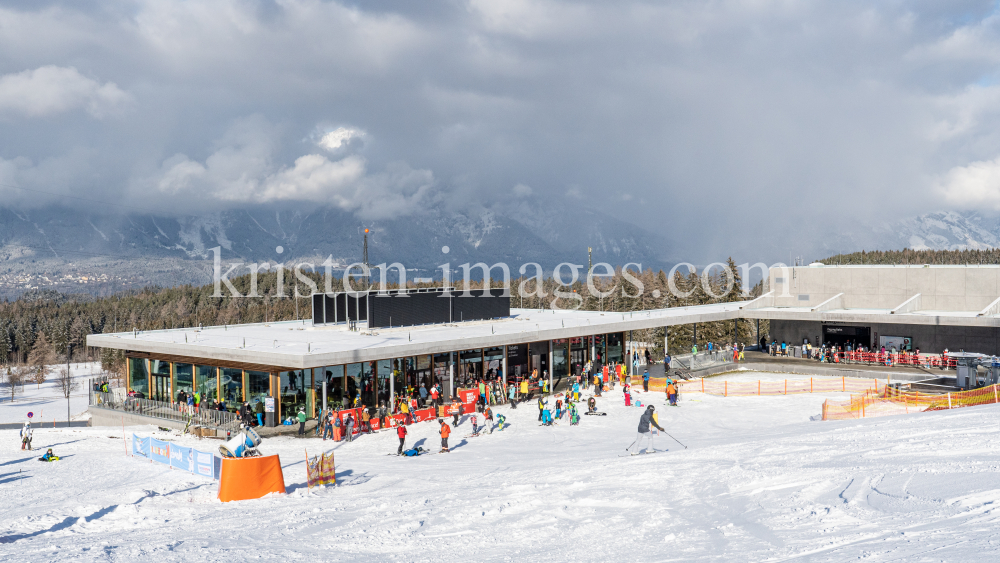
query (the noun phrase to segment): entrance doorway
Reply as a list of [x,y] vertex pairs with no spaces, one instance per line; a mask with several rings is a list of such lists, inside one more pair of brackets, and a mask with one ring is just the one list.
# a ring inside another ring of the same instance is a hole
[[860,346],[867,347],[871,346],[871,331],[870,327],[849,326],[833,326],[823,325],[823,343],[829,346],[837,346],[846,348],[849,344],[854,351]]

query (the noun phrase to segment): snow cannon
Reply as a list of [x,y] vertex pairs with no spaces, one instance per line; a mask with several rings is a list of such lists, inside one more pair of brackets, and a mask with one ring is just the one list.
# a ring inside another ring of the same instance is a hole
[[262,440],[258,433],[251,428],[244,428],[241,432],[219,447],[219,450],[222,456],[228,458],[235,458],[256,457],[260,455],[259,451],[256,449]]

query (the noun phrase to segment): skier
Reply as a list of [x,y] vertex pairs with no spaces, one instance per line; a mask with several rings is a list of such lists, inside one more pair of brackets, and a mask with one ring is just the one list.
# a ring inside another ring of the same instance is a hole
[[299,423],[299,427],[298,434],[299,436],[305,435],[305,424],[307,417],[304,408],[300,408],[297,418]]
[[21,449],[24,450],[26,449],[30,451],[32,449],[31,445],[32,437],[32,430],[29,422],[25,422],[20,432],[22,443]]
[[578,401],[580,396],[580,386],[579,381],[578,381],[574,383],[572,388],[573,398],[574,401]]
[[667,395],[670,406],[677,406],[677,390],[672,380],[668,384],[666,390]]
[[630,390],[628,386],[624,386],[623,390],[625,405],[627,407],[632,405],[632,396],[630,392]]
[[474,413],[471,418],[471,419],[473,430],[472,436],[477,436],[479,432],[477,416]]
[[579,423],[580,417],[575,405],[576,404],[570,403],[569,409],[570,423],[572,425],[578,425]]
[[448,447],[448,437],[450,436],[451,428],[445,423],[444,419],[439,419],[441,440],[442,446],[441,452],[445,453],[450,451]]
[[539,411],[539,416],[538,420],[541,422],[543,418],[543,413],[546,407],[546,403],[541,395],[540,395],[537,403]]
[[498,414],[497,417],[497,429],[501,431],[505,428],[506,423],[506,419],[504,415],[502,414]]
[[512,409],[516,409],[517,401],[517,387],[514,383],[509,386],[509,399],[510,405]]
[[493,428],[493,423],[494,419],[493,417],[493,413],[490,407],[487,407],[484,414],[484,418],[486,427],[488,429],[488,433],[492,434]]
[[458,401],[458,399],[453,397],[451,407],[454,419],[453,418],[453,423],[456,428],[458,427],[460,422],[459,418],[461,413],[461,405]]
[[649,385],[650,377],[648,369],[645,369],[643,375],[643,388],[644,392],[648,392],[649,390]]
[[349,414],[346,423],[346,437],[348,442],[353,442],[353,429],[355,425],[355,421],[353,415]]
[[553,422],[551,412],[547,407],[542,412],[542,425],[552,426]]
[[637,431],[637,437],[630,451],[630,455],[638,455],[642,449],[642,442],[645,438],[647,445],[643,451],[647,453],[652,449],[652,435],[650,429],[650,425],[661,431],[665,431],[654,419],[654,405],[649,405],[641,417],[639,423]]
[[407,434],[407,430],[405,425],[399,425],[397,428],[397,435],[399,439],[399,447],[396,455],[401,455],[403,450],[406,434]]

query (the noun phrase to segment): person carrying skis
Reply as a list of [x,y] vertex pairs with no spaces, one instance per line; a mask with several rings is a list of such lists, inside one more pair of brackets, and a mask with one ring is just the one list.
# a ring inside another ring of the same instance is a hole
[[401,424],[397,428],[397,435],[399,439],[399,447],[396,455],[401,455],[404,447],[405,439],[407,434],[407,430],[406,426]]
[[449,452],[448,442],[448,438],[451,432],[451,428],[447,425],[444,419],[439,419],[441,440],[442,447],[441,452]]
[[20,435],[22,443],[21,449],[24,450],[26,449],[30,451],[32,449],[31,445],[32,437],[32,431],[31,427],[30,422],[25,422],[20,432]]
[[485,425],[488,430],[488,433],[492,434],[493,428],[493,424],[494,420],[493,413],[490,407],[487,407],[484,414]]
[[[638,455],[641,449],[648,454],[652,448],[652,434],[650,430],[650,425],[661,431],[665,431],[654,419],[654,405],[649,405],[646,410],[640,418],[637,433],[637,437],[630,451],[630,455]],[[646,448],[643,450],[642,445],[643,440],[646,440]]]
[[668,380],[668,384],[666,390],[667,397],[669,402],[670,406],[677,406],[677,389],[672,380]]

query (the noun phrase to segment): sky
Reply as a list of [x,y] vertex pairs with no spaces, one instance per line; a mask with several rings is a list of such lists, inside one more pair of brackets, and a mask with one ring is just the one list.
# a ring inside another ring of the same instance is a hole
[[13,0],[0,5],[0,190],[6,204],[28,208],[60,201],[59,193],[133,209],[180,215],[249,205],[336,206],[367,220],[414,214],[433,206],[487,205],[532,195],[590,206],[622,219],[643,222],[681,244],[703,239],[732,240],[757,232],[835,228],[842,216],[871,222],[941,210],[1000,210],[1000,22],[996,2],[929,2],[773,1],[571,2],[540,0],[371,1],[367,2],[179,0],[75,2]]

